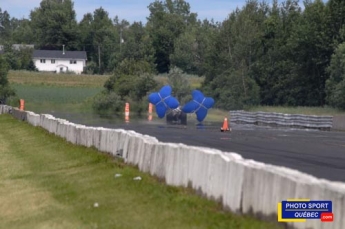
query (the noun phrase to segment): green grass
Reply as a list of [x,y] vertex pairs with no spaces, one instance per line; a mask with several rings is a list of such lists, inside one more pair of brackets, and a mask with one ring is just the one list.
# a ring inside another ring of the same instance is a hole
[[246,110],[254,112],[258,111],[269,112],[273,112],[291,114],[295,114],[316,115],[345,115],[345,111],[344,111],[329,107],[292,107],[272,106],[256,106],[258,107],[253,107]]
[[18,84],[31,85],[47,85],[52,86],[75,87],[93,87],[102,88],[105,82],[109,76],[105,75],[86,75],[64,74],[59,74],[43,72],[16,71],[11,70],[8,74],[8,78],[10,83]]
[[25,107],[27,110],[40,111],[44,111],[48,109],[54,109],[62,111],[74,111],[87,110],[91,110],[91,99],[98,93],[102,90],[102,88],[92,87],[79,87],[57,86],[40,85],[18,84],[12,84],[12,86],[16,91],[18,97],[25,100]]
[[[108,76],[92,75],[55,74],[55,73],[34,72],[24,71],[9,71],[8,78],[11,85],[16,91],[18,98],[25,100],[25,109],[37,112],[45,112],[54,110],[62,112],[68,112],[75,113],[85,112],[92,113],[92,98],[103,89],[104,82],[108,79]],[[17,101],[15,101],[10,105],[17,106]]]
[[[0,203],[0,220],[2,228],[12,229],[31,228],[47,228],[51,229],[60,228],[103,228],[149,229],[160,228],[199,228],[256,229],[279,229],[279,225],[259,221],[249,217],[238,216],[222,211],[219,205],[193,194],[190,190],[186,189],[167,186],[150,176],[107,155],[99,153],[95,149],[72,145],[40,128],[35,128],[26,123],[14,119],[8,115],[0,115]],[[133,177],[142,176],[142,181],[134,181]],[[114,174],[122,174],[122,177],[115,178]],[[100,207],[94,207],[94,203],[98,203]]]

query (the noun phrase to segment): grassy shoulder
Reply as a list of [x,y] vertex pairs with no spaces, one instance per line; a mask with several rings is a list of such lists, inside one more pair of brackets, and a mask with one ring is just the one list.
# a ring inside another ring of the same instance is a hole
[[[93,149],[72,145],[40,128],[35,128],[26,123],[14,119],[8,115],[0,115],[0,122],[0,188],[0,217],[1,225],[5,228],[148,228],[188,228],[269,229],[281,228],[276,225],[256,220],[249,217],[238,216],[222,211],[219,205],[211,201],[206,200],[195,195],[189,190],[167,186],[152,177],[124,164],[120,161],[99,152]],[[137,181],[132,179],[140,175],[143,180]],[[114,174],[122,174],[122,177],[115,178]],[[94,203],[98,203],[99,207],[94,207]]]

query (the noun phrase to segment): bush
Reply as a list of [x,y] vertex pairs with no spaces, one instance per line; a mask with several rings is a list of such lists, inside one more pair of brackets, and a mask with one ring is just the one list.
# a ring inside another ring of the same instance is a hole
[[170,70],[170,71],[168,75],[168,84],[173,88],[173,92],[172,93],[177,99],[180,103],[181,104],[183,104],[187,102],[192,98],[191,95],[191,87],[187,77],[187,74],[184,74],[183,71],[176,67],[175,67]]
[[224,109],[228,110],[232,110],[243,109],[248,106],[258,105],[260,100],[259,99],[259,87],[254,80],[247,76],[243,78],[240,72],[236,71],[227,71],[217,77],[209,84],[204,86],[203,88],[208,95],[214,98],[216,102],[215,107]]
[[115,93],[116,92],[112,92],[106,93],[108,92],[103,92],[94,97],[93,105],[94,106],[92,106],[95,112],[99,114],[112,114],[117,113],[123,110],[124,106],[124,103],[120,96]]

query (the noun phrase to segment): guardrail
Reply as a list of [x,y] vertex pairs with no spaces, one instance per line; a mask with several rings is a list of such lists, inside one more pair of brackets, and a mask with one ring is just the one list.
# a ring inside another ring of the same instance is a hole
[[319,116],[311,115],[289,114],[278,113],[264,112],[248,112],[240,110],[238,111],[230,111],[230,122],[237,123],[248,124],[261,125],[280,126],[294,128],[310,128],[315,129],[330,130],[333,125],[333,116]]
[[277,203],[290,198],[312,198],[318,200],[333,200],[332,210],[335,216],[333,223],[324,224],[317,220],[308,220],[304,223],[287,223],[297,229],[341,229],[345,228],[344,208],[345,204],[345,184],[317,178],[301,172],[284,167],[266,164],[242,158],[239,154],[221,151],[209,148],[188,146],[183,144],[165,143],[159,141],[154,137],[126,130],[84,126],[75,124],[63,119],[59,119],[49,114],[38,114],[28,111],[24,111],[6,106],[0,105],[0,113],[10,113],[13,117],[44,129],[74,144],[97,148],[99,151],[110,154],[116,157],[120,155],[126,163],[138,166],[140,170],[165,180],[166,184],[176,186],[191,187],[207,198],[219,201],[225,209],[242,214],[254,214],[277,222]]

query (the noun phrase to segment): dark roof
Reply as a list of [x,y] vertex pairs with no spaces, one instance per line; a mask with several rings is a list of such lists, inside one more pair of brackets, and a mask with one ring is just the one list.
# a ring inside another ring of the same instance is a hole
[[33,58],[43,58],[62,59],[81,59],[85,60],[87,59],[86,52],[84,51],[65,51],[65,53],[64,55],[62,50],[34,50],[33,54],[32,55]]

